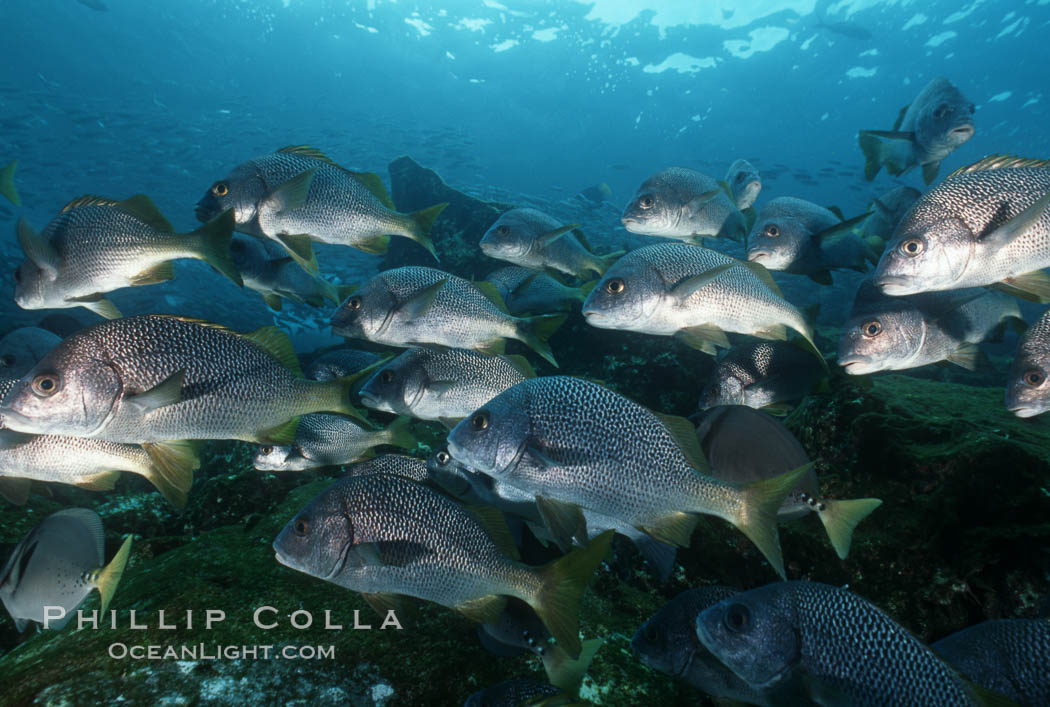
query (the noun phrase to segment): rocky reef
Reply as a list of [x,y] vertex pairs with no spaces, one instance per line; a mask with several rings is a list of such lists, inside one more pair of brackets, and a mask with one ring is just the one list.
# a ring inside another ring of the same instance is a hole
[[[18,634],[6,612],[0,612],[0,674],[5,675],[4,704],[244,704],[457,705],[476,689],[513,677],[545,678],[537,658],[497,658],[480,647],[473,623],[436,604],[414,603],[401,628],[379,629],[380,619],[357,594],[281,566],[274,559],[271,542],[296,511],[339,475],[339,470],[271,475],[253,470],[249,445],[217,441],[204,446],[202,464],[185,510],[175,511],[140,478],[125,474],[113,492],[95,493],[57,485],[32,496],[27,506],[0,505],[0,560],[44,516],[65,506],[93,507],[104,519],[110,556],[124,535],[134,534],[132,558],[111,606],[117,613],[117,626]],[[1003,408],[1001,388],[967,386],[961,373],[948,382],[907,375],[875,375],[869,382],[833,375],[827,393],[810,396],[785,419],[815,462],[825,495],[834,498],[879,497],[885,503],[857,529],[850,558],[838,560],[817,518],[807,517],[780,527],[789,576],[843,585],[874,602],[928,642],[985,619],[1035,615],[1050,585],[1050,419],[1016,419]],[[602,706],[708,704],[697,692],[643,666],[630,655],[630,637],[646,618],[680,590],[712,582],[749,589],[776,579],[747,538],[720,520],[703,518],[670,581],[657,583],[629,543],[617,541],[583,599],[581,626],[584,636],[605,639],[584,684],[582,697]],[[683,415],[691,413],[712,359],[671,339],[587,328],[577,312],[551,341],[562,368],[537,363],[540,375],[557,371],[598,380],[657,410]],[[477,240],[506,205],[476,200],[445,185],[436,174],[403,157],[391,164],[393,193],[402,211],[450,202],[434,233],[443,268],[480,277],[493,267],[476,249]],[[122,646],[198,647],[198,655],[162,660],[121,658]],[[394,238],[385,266],[415,262],[414,244]],[[419,422],[420,456],[442,442],[443,428]],[[207,629],[205,609],[221,610],[226,618]],[[831,351],[834,331],[822,330],[821,347]],[[257,656],[243,655],[243,646],[257,646]],[[262,659],[261,646],[270,646],[271,660]],[[145,628],[131,628],[129,611]],[[173,629],[159,627],[159,610]]]

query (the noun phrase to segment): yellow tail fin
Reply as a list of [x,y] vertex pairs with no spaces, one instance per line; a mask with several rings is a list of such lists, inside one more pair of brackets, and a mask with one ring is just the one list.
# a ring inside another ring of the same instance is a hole
[[128,536],[124,541],[121,547],[109,564],[94,574],[91,581],[98,590],[100,595],[100,614],[104,614],[110,603],[120,581],[129,557],[132,537]]

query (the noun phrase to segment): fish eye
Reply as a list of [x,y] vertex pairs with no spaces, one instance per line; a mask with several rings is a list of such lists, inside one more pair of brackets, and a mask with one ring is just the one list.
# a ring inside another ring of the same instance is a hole
[[750,611],[744,604],[733,604],[728,609],[725,616],[724,622],[727,629],[734,633],[738,633],[748,629],[750,622]]
[[872,338],[877,336],[882,332],[883,328],[881,324],[878,320],[873,320],[863,325],[862,330],[865,337]]
[[220,197],[226,196],[229,191],[228,185],[224,182],[218,182],[213,185],[211,190],[214,195]]
[[1045,375],[1041,370],[1033,369],[1024,373],[1023,378],[1024,383],[1031,387],[1040,387],[1046,379]]
[[501,224],[495,228],[495,233],[498,235],[505,236],[509,234],[510,230],[508,226]]
[[59,376],[55,374],[42,374],[35,377],[31,383],[32,391],[41,397],[50,397],[59,391],[61,384]]
[[655,201],[653,197],[649,195],[647,195],[640,198],[638,202],[639,207],[643,209],[651,209],[655,205]]
[[743,182],[746,177],[746,173],[741,172],[739,173],[738,173],[735,179],[736,182]]
[[774,224],[768,224],[764,230],[764,234],[769,237],[777,237],[780,235],[780,231],[778,227]]
[[389,369],[386,369],[381,372],[379,377],[381,382],[387,384],[391,383],[395,380],[395,375],[393,371]]
[[486,411],[479,411],[472,416],[470,422],[472,428],[479,431],[486,429],[489,425],[489,413]]
[[449,462],[451,458],[449,454],[446,451],[442,450],[437,452],[435,457],[437,462],[441,465],[445,465]]
[[904,255],[908,257],[915,257],[919,255],[924,251],[925,245],[921,239],[917,238],[911,238],[902,242],[899,247],[899,251]]
[[14,365],[16,361],[14,356],[10,354],[4,354],[0,359],[0,364],[4,367],[10,367]]
[[304,518],[298,518],[294,521],[293,530],[297,536],[304,537],[310,532],[310,522]]
[[624,291],[625,287],[625,284],[623,280],[619,278],[615,278],[608,281],[605,286],[606,291],[611,294],[618,294]]
[[362,299],[358,296],[354,296],[349,299],[347,303],[350,308],[354,310],[360,309],[362,304]]
[[271,455],[275,448],[271,445],[264,445],[260,447],[260,453],[265,456]]

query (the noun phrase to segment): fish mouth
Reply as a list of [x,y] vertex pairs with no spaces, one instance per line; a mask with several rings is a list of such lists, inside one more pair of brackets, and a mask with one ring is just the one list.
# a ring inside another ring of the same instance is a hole
[[772,252],[764,250],[757,250],[748,253],[748,262],[756,262],[762,259],[767,259],[772,257]]
[[219,213],[214,207],[198,202],[195,208],[195,216],[200,222],[205,223],[215,216]]
[[887,295],[894,296],[913,294],[918,292],[907,278],[892,276],[872,277],[872,283],[882,292]]
[[967,123],[956,127],[950,131],[949,135],[955,138],[962,138],[962,141],[967,140],[974,135],[975,129],[973,123]]
[[1017,405],[1012,407],[1007,407],[1008,411],[1012,413],[1019,418],[1030,418],[1041,414],[1047,410],[1025,405]]
[[863,375],[874,372],[876,370],[871,368],[872,361],[867,358],[855,355],[839,358],[838,363],[848,375]]
[[363,390],[359,392],[359,397],[363,405],[370,408],[378,409],[380,401],[372,394]]

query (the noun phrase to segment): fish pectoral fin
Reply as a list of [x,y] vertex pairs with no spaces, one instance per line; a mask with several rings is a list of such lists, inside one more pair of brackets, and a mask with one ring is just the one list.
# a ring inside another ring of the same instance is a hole
[[724,331],[715,325],[700,325],[681,329],[675,332],[675,336],[688,345],[712,356],[716,355],[717,347],[730,349],[730,344]]
[[145,415],[156,410],[182,401],[182,389],[185,381],[186,369],[180,369],[170,375],[151,389],[125,398],[124,403],[131,406],[141,415]]
[[537,508],[551,536],[563,551],[567,551],[575,545],[587,546],[588,538],[586,521],[581,508],[576,504],[537,495],[536,500]]
[[831,271],[823,268],[822,270],[814,270],[805,274],[813,281],[818,284],[828,286],[833,286],[833,281]]
[[1050,302],[1050,274],[1042,270],[1038,270],[1011,278],[991,286],[992,288],[1025,300],[1043,304]]
[[930,162],[922,164],[922,172],[925,185],[930,185],[936,180],[940,167],[941,161],[934,162]]
[[404,609],[404,602],[401,596],[393,593],[366,593],[362,592],[361,596],[378,615],[385,618],[391,610],[400,615]]
[[404,302],[398,307],[398,311],[409,321],[417,320],[425,316],[432,306],[439,292],[449,280],[446,278],[432,284],[419,291],[409,299]]
[[458,381],[451,380],[436,380],[427,383],[427,390],[435,396],[440,397],[451,391]]
[[310,187],[318,168],[317,167],[305,170],[277,187],[264,197],[260,205],[273,213],[278,213],[299,208],[306,202]]
[[272,325],[263,327],[253,332],[243,335],[244,338],[261,348],[276,359],[287,369],[299,378],[304,377],[299,362],[290,339],[286,333],[277,327]]
[[460,418],[440,417],[438,421],[450,431],[464,418]]
[[685,300],[699,290],[733,267],[737,263],[728,263],[716,266],[704,272],[681,281],[671,289],[670,294],[680,300]]
[[452,607],[467,618],[478,623],[494,623],[498,621],[506,605],[506,597],[499,595],[489,595],[462,602]]
[[692,533],[699,519],[696,515],[676,511],[649,520],[645,525],[638,528],[659,541],[679,547],[689,547]]
[[261,295],[264,302],[271,310],[279,312],[282,310],[283,302],[282,297],[273,293],[269,293]]
[[35,231],[24,218],[20,218],[16,226],[17,239],[20,246],[28,259],[32,261],[45,275],[49,280],[54,281],[57,277],[61,258],[49,241]]
[[73,302],[90,310],[102,317],[108,319],[117,319],[122,317],[122,314],[114,304],[100,293],[78,297],[70,297],[65,301]]
[[143,222],[158,231],[168,233],[174,233],[174,227],[163,215],[155,203],[146,194],[138,194],[118,203],[118,208],[134,218]]
[[470,512],[482,527],[490,538],[505,555],[516,561],[520,561],[520,554],[514,540],[503,513],[497,508],[490,506],[465,506],[466,510]]
[[996,228],[981,235],[978,239],[982,245],[987,245],[995,249],[999,249],[1025,235],[1030,229],[1034,228],[1050,207],[1050,191],[1021,212]]
[[172,280],[175,278],[173,264],[170,260],[151,267],[129,278],[130,284],[136,286],[155,284]]
[[274,238],[282,244],[290,255],[303,269],[312,274],[318,274],[319,266],[312,248],[312,238],[307,234],[279,234]]
[[300,417],[295,417],[286,422],[269,429],[260,431],[258,435],[257,441],[264,444],[287,445],[294,443],[296,434],[298,428]]
[[112,490],[120,476],[120,471],[113,470],[99,473],[83,477],[73,485],[82,489],[96,491],[105,491]]
[[654,413],[660,420],[669,432],[687,459],[691,467],[701,473],[709,473],[709,464],[703,453],[696,431],[695,425],[689,420],[683,417],[658,413]]
[[697,214],[703,210],[706,206],[724,192],[721,186],[701,194],[693,198],[686,203],[683,210],[691,214]]
[[0,477],[0,496],[14,505],[24,505],[27,501],[29,496],[32,483],[30,479],[10,477]]
[[971,371],[977,370],[982,355],[980,350],[976,344],[962,342],[946,358],[946,360]]
[[556,228],[541,234],[536,237],[537,243],[542,246],[548,246],[560,238],[567,233],[571,232],[580,227],[580,224],[571,224]]

